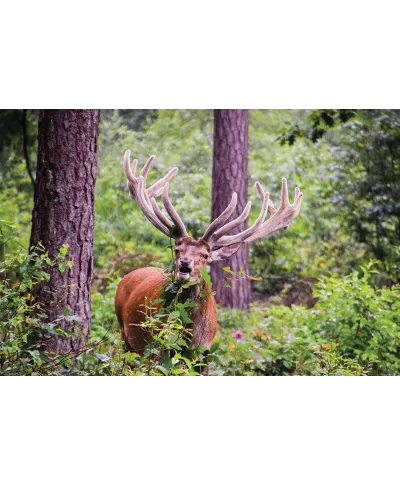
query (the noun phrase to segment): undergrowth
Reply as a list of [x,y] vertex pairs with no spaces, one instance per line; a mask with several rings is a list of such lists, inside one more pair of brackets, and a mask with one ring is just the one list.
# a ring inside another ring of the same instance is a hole
[[[187,284],[180,287],[170,280],[160,300],[148,303],[145,310],[147,317],[143,325],[153,334],[153,341],[146,348],[143,356],[123,350],[114,310],[114,296],[119,279],[109,277],[102,292],[95,290],[92,297],[93,315],[90,338],[80,353],[71,355],[51,356],[41,349],[41,343],[46,336],[71,337],[70,333],[60,328],[57,321],[48,323],[44,312],[32,297],[32,289],[38,284],[49,279],[47,268],[56,266],[62,272],[68,264],[67,246],[63,246],[55,259],[51,260],[41,247],[28,256],[23,250],[3,255],[0,264],[0,375],[200,375],[209,364],[211,375],[300,375],[400,375],[400,285],[378,288],[373,284],[374,268],[373,262],[346,276],[331,275],[323,277],[315,287],[316,305],[310,309],[299,306],[272,305],[268,308],[254,306],[247,312],[223,308],[218,309],[219,331],[210,351],[204,348],[191,349],[191,320],[190,313],[194,303],[180,299]],[[154,304],[159,308],[154,312]]]

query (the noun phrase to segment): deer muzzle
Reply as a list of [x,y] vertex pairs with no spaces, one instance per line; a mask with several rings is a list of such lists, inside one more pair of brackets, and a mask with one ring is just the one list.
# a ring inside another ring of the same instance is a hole
[[191,262],[191,261],[182,259],[184,260],[180,260],[178,268],[178,278],[182,280],[186,280],[190,278],[190,275],[192,271]]

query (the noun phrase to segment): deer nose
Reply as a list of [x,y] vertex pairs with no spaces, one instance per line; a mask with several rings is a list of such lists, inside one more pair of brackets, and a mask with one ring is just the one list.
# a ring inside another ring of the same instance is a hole
[[191,260],[185,259],[181,259],[180,261],[179,268],[179,272],[185,274],[190,274],[192,270],[192,269],[190,266]]

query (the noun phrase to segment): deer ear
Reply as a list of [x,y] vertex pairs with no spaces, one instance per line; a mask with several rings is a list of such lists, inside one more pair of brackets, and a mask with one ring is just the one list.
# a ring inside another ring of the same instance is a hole
[[223,260],[228,258],[237,252],[242,245],[242,243],[238,243],[227,246],[218,248],[211,251],[211,259],[212,261]]

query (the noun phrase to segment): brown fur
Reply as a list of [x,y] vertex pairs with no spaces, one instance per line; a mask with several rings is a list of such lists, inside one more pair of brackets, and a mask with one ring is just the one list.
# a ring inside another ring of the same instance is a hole
[[150,333],[145,329],[137,325],[145,321],[145,307],[160,296],[164,285],[167,281],[167,275],[159,268],[141,268],[130,273],[123,278],[118,286],[115,298],[115,308],[121,331],[121,336],[125,344],[125,350],[133,351],[142,355],[146,345],[150,342],[151,338]]
[[[145,319],[145,306],[159,297],[163,290],[164,286],[168,282],[167,275],[159,268],[149,267],[136,270],[125,276],[121,281],[117,289],[115,300],[115,308],[121,331],[121,336],[125,343],[126,350],[142,354],[146,345],[151,342],[151,336],[149,331],[139,326]],[[193,346],[203,346],[209,349],[216,334],[217,326],[216,303],[207,286],[203,283],[199,289],[207,295],[196,299],[196,305],[192,312],[193,328]],[[160,305],[154,305],[153,315],[158,309]],[[195,294],[192,294],[188,297],[194,299]]]

